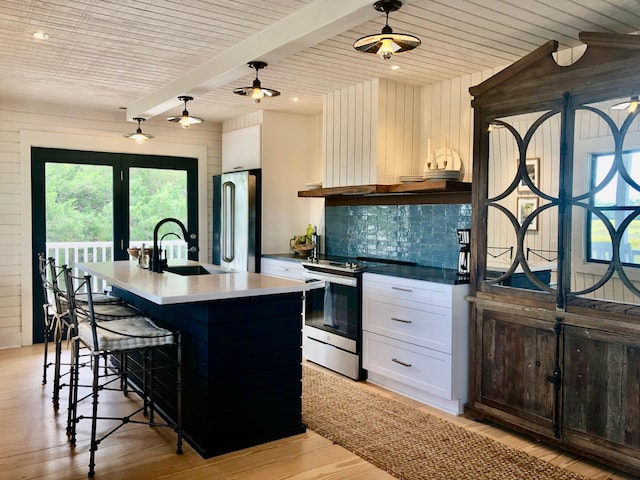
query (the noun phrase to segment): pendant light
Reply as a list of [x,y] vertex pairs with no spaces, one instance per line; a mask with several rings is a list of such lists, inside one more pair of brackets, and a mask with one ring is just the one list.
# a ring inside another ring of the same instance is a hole
[[145,121],[145,118],[136,117],[132,119],[138,122],[138,127],[135,133],[125,134],[124,137],[135,140],[137,143],[141,144],[154,137],[153,135],[147,134],[142,133],[141,126],[141,122]]
[[417,47],[421,44],[421,40],[413,35],[393,33],[392,28],[388,25],[389,12],[398,10],[402,6],[402,2],[398,0],[379,0],[373,4],[373,8],[386,14],[386,23],[380,34],[368,35],[357,40],[353,45],[356,50],[366,53],[376,54],[385,60],[389,59],[395,54],[411,50]]
[[639,98],[637,95],[631,97],[629,101],[619,103],[612,106],[611,109],[618,110],[627,110],[631,113],[635,112],[638,107],[639,102]]
[[250,68],[254,68],[256,71],[256,76],[251,87],[247,87],[237,88],[233,90],[233,93],[250,97],[254,103],[259,103],[265,97],[275,97],[280,95],[279,91],[267,88],[261,86],[261,83],[258,78],[258,71],[263,68],[267,67],[267,63],[259,61],[252,61],[247,64]]
[[184,109],[181,116],[175,116],[167,117],[168,121],[179,123],[184,129],[188,128],[192,125],[201,123],[204,121],[202,118],[190,116],[189,112],[187,110],[187,102],[193,100],[193,97],[189,96],[179,96],[178,99],[184,102]]

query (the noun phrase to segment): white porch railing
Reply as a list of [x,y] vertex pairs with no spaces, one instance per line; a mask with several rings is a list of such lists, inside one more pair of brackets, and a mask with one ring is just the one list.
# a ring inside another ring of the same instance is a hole
[[[67,265],[73,267],[79,263],[113,261],[113,242],[106,242],[48,242],[46,245],[46,251],[47,257],[54,257],[56,265]],[[176,240],[166,241],[162,242],[163,251],[165,249],[167,260],[183,259],[187,259],[187,244],[182,240]],[[103,280],[95,278],[92,282],[95,291],[103,291],[107,286]],[[141,247],[144,242],[146,247],[152,247],[153,241],[134,241],[129,244]]]

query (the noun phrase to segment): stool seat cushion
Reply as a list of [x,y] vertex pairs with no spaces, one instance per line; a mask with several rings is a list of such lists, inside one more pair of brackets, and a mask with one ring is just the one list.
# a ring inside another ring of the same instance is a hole
[[[94,304],[116,304],[122,300],[118,297],[103,293],[99,293],[95,292],[97,293],[92,293],[92,300]],[[88,303],[88,295],[85,293],[78,293],[74,296],[78,302]]]
[[140,316],[104,322],[96,322],[97,345],[93,346],[93,336],[90,322],[85,322],[78,324],[78,335],[81,341],[91,349],[103,351],[118,351],[173,344],[174,337],[171,331],[156,326],[149,317]]
[[[119,304],[94,304],[94,315],[97,321],[108,321],[117,320],[129,317],[136,317],[141,315],[140,311],[128,306]],[[85,309],[86,305],[78,305],[77,311],[79,321],[86,321],[89,317],[89,309]]]

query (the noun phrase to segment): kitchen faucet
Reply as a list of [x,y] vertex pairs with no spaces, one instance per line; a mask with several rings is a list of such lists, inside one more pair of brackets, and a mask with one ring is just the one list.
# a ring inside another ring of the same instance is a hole
[[[158,232],[160,227],[165,223],[172,222],[178,225],[182,229],[183,238],[188,246],[189,239],[196,239],[196,233],[189,235],[183,223],[179,220],[175,218],[166,218],[159,221],[154,228],[153,237],[153,248],[152,259],[150,267],[151,271],[158,273],[163,273],[163,264],[160,255],[158,240]],[[188,249],[188,252],[194,252],[198,250],[198,247],[193,246]],[[167,235],[166,233],[163,238]]]

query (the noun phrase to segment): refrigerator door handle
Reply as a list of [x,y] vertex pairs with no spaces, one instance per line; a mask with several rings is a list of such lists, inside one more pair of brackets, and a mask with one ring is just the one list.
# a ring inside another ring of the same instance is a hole
[[222,252],[221,256],[223,261],[228,262],[232,262],[234,258],[235,247],[234,243],[235,223],[235,183],[228,181],[222,185],[222,215],[221,222]]

